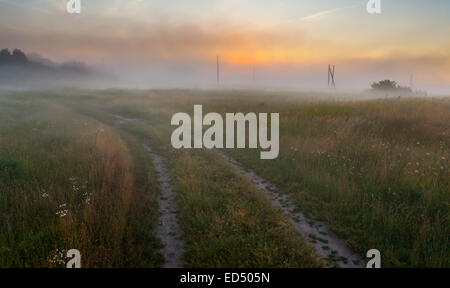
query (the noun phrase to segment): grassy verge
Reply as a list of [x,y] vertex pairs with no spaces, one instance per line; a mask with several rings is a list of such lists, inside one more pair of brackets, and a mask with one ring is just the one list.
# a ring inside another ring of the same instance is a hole
[[[156,212],[153,191],[157,191],[154,181],[148,181],[151,171],[135,160],[128,146],[114,129],[97,121],[74,112],[59,101],[48,101],[47,95],[39,93],[1,93],[0,98],[1,103],[0,124],[0,267],[62,267],[66,250],[79,249],[82,256],[82,267],[158,266],[162,259],[155,251],[158,243],[151,231],[154,225]],[[135,148],[132,153],[140,153]]]
[[[321,267],[325,264],[318,260],[313,251],[296,232],[280,211],[276,210],[254,187],[250,182],[238,173],[213,152],[204,150],[198,151],[174,150],[170,145],[170,117],[174,107],[154,104],[152,98],[141,98],[136,101],[115,101],[106,105],[109,111],[132,118],[137,118],[141,120],[126,125],[126,129],[144,141],[150,142],[153,149],[166,158],[176,189],[176,197],[179,208],[179,219],[187,244],[184,262],[187,267]],[[148,113],[139,113],[141,109]]]
[[[58,256],[58,249],[81,248],[85,266],[158,266],[162,260],[156,251],[159,244],[153,233],[157,213],[155,199],[158,189],[149,160],[141,145],[142,141],[150,141],[154,149],[167,157],[169,166],[175,178],[181,220],[188,245],[185,262],[188,267],[270,267],[316,266],[318,262],[278,211],[257,193],[251,185],[211,151],[174,151],[170,145],[170,118],[174,113],[183,111],[192,114],[193,104],[203,104],[204,112],[280,112],[280,157],[274,161],[259,160],[259,151],[235,149],[228,153],[291,195],[299,206],[313,216],[323,220],[351,246],[362,254],[373,247],[381,250],[383,267],[449,267],[449,214],[450,104],[448,100],[399,99],[350,102],[328,101],[327,95],[250,91],[199,91],[195,90],[139,91],[86,91],[68,90],[52,92],[0,93],[0,267],[56,266],[48,261]],[[117,132],[111,113],[144,120],[126,125]]]
[[232,155],[264,177],[277,184],[285,192],[291,194],[299,206],[316,217],[329,223],[332,229],[342,237],[355,249],[363,254],[369,249],[376,248],[382,252],[383,267],[449,267],[449,254],[448,248],[450,231],[449,206],[449,177],[450,113],[448,100],[381,100],[359,103],[330,103],[299,105],[290,108],[278,107],[281,117],[280,158],[269,163],[260,161],[257,151],[237,150],[229,151]]
[[[291,195],[299,206],[313,216],[323,220],[353,248],[363,254],[369,249],[376,248],[382,252],[383,267],[447,267],[449,263],[448,241],[449,229],[449,167],[450,103],[445,99],[394,99],[344,102],[328,101],[325,95],[316,95],[272,92],[208,91],[176,91],[139,92],[131,98],[116,98],[107,105],[120,113],[128,113],[151,119],[151,126],[158,126],[170,131],[169,123],[171,114],[181,111],[192,113],[193,104],[203,104],[204,111],[227,112],[281,112],[280,135],[280,157],[273,161],[260,161],[258,151],[236,149],[229,152],[236,158]],[[155,132],[154,136],[167,144],[168,135]]]
[[180,206],[180,217],[182,226],[185,232],[188,248],[185,257],[187,266],[192,267],[319,267],[323,265],[319,262],[311,249],[296,232],[280,211],[274,209],[261,195],[247,179],[240,175],[215,155],[204,151],[193,152],[174,152],[170,154],[174,173],[177,181],[177,199]]

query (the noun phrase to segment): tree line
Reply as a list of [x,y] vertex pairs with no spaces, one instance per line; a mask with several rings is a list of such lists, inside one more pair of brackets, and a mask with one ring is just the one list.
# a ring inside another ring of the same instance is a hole
[[27,57],[24,52],[19,49],[14,49],[12,53],[7,49],[2,49],[0,52],[0,65],[10,64],[11,65],[15,65],[26,64],[29,62]]

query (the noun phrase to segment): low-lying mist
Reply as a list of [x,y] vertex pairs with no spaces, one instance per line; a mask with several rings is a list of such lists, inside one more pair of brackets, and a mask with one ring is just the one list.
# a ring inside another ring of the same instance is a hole
[[[216,58],[210,61],[180,60],[159,60],[147,61],[139,63],[121,60],[88,64],[78,61],[58,63],[37,54],[26,54],[16,49],[12,54],[5,49],[0,52],[0,90],[22,90],[68,88],[66,87],[93,89],[123,88],[128,89],[177,88],[224,89],[265,89],[315,91],[329,91],[327,80],[327,67],[290,65],[236,64],[225,62],[219,62],[219,74],[217,68]],[[336,67],[335,81],[337,91],[344,92],[356,92],[367,91],[373,82],[387,79],[394,80],[402,86],[409,87],[423,95],[428,91],[430,95],[449,95],[450,87],[437,81],[430,83],[417,78],[413,80],[412,75],[403,70],[369,67],[360,72],[349,64],[339,63]]]

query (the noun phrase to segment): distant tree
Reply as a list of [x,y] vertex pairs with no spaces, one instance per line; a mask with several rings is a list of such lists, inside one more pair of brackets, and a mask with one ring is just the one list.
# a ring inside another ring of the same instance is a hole
[[24,52],[18,49],[15,49],[11,55],[10,51],[7,49],[2,49],[0,52],[0,64],[10,64],[15,65],[26,64],[28,63],[28,59]]
[[11,55],[8,49],[2,49],[0,52],[0,64],[2,64],[6,63],[10,61],[10,57]]
[[399,85],[394,81],[388,80],[381,80],[383,81],[376,82],[371,85],[372,89],[375,91],[385,91],[383,92],[393,91],[405,93],[411,93],[412,91],[410,87],[402,87]]
[[18,49],[14,49],[13,53],[11,54],[8,49],[4,49],[0,51],[0,64],[9,64],[16,65],[27,64],[28,60],[27,55],[20,50]]
[[383,81],[376,82],[371,85],[372,89],[377,90],[394,90],[398,88],[399,88],[399,86],[395,81],[387,80],[381,80]]
[[24,64],[28,62],[27,55],[26,57],[25,53],[18,49],[15,49],[12,54],[12,58],[14,63],[19,64]]

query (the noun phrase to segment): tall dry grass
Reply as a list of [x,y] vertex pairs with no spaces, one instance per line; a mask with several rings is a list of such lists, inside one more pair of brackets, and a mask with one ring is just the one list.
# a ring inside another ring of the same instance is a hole
[[152,231],[155,225],[157,212],[155,202],[156,182],[149,182],[150,172],[148,165],[136,160],[136,151],[130,152],[129,145],[134,145],[131,138],[127,144],[114,129],[91,118],[75,113],[65,105],[49,101],[40,95],[30,93],[29,95],[1,95],[0,154],[0,220],[0,267],[64,267],[66,250],[80,249],[83,267],[157,266],[162,260],[156,250],[159,244]]

